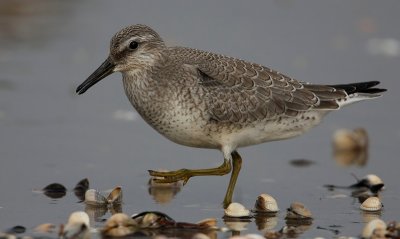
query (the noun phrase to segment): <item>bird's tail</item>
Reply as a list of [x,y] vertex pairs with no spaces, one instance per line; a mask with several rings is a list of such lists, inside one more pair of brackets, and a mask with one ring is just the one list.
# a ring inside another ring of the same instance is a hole
[[331,87],[337,89],[335,90],[344,91],[347,95],[343,98],[337,99],[337,103],[339,104],[339,107],[357,102],[363,100],[375,98],[381,96],[383,92],[387,91],[386,89],[378,88],[374,88],[381,82],[377,81],[371,81],[367,82],[363,82],[346,84],[334,85],[328,85]]

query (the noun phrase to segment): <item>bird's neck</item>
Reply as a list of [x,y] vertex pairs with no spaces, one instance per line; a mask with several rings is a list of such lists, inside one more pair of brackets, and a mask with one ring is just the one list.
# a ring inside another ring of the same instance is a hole
[[157,67],[148,67],[143,69],[131,71],[127,71],[122,73],[123,77],[123,84],[125,92],[130,102],[142,117],[146,119],[148,113],[155,103],[165,101],[169,94],[168,95],[169,90],[162,78],[158,77],[158,71],[161,70]]

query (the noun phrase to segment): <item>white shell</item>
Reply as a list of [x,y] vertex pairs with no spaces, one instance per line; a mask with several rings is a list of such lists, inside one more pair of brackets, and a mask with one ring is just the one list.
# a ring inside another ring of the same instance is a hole
[[97,191],[98,190],[92,189],[90,189],[85,192],[85,203],[89,205],[99,206],[103,206],[107,204],[107,198],[106,198]]
[[89,227],[90,222],[89,217],[87,213],[82,211],[77,211],[72,213],[71,213],[69,218],[68,221],[67,225],[70,224],[74,224],[78,223],[79,224],[83,224]]
[[243,206],[242,204],[234,202],[234,203],[229,204],[229,205],[225,210],[225,216],[232,217],[245,217],[250,216],[250,211]]
[[380,219],[375,219],[367,223],[363,229],[362,234],[362,238],[370,238],[373,234],[375,230],[386,230],[386,223]]
[[279,211],[279,209],[276,200],[271,196],[267,194],[263,194],[259,195],[256,201],[254,211],[259,212],[266,212],[275,213]]
[[299,202],[293,202],[287,210],[287,213],[286,218],[289,219],[310,219],[312,218],[312,214],[310,210],[304,206],[305,205]]
[[361,209],[365,211],[369,211],[371,212],[378,211],[382,209],[382,204],[379,198],[377,197],[370,197],[364,201],[360,206],[360,210]]
[[90,236],[89,227],[90,229],[89,222],[89,217],[87,213],[82,211],[76,211],[78,212],[73,212],[70,216],[68,220],[68,222],[60,233],[60,238],[63,239],[75,238],[78,239],[88,239]]
[[384,184],[382,179],[378,177],[379,176],[372,174],[368,174],[370,175],[367,175],[363,178],[366,179],[371,186],[377,185],[380,184]]

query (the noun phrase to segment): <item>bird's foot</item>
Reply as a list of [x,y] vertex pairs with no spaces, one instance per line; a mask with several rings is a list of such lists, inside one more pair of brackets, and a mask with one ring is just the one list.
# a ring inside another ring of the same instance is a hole
[[227,160],[225,158],[223,164],[218,167],[214,168],[204,169],[185,169],[185,168],[178,170],[174,171],[164,172],[159,171],[149,170],[149,174],[154,177],[155,177],[155,182],[160,183],[172,183],[180,181],[184,182],[183,183],[183,185],[185,185],[191,177],[198,176],[222,175],[228,174],[231,170],[231,164],[230,160]]
[[183,185],[185,185],[192,176],[190,174],[190,170],[188,169],[180,169],[180,170],[164,172],[162,171],[148,170],[150,175],[150,176],[154,177],[154,182],[159,183],[173,183],[181,181],[183,181]]

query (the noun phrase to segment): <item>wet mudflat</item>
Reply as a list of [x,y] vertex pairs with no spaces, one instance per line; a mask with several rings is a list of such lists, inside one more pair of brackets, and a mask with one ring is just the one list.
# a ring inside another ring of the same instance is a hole
[[[400,220],[398,176],[400,131],[398,126],[400,98],[396,92],[400,85],[397,78],[400,52],[400,33],[397,28],[399,3],[392,1],[381,3],[370,1],[350,1],[345,4],[310,1],[301,4],[294,1],[217,3],[213,1],[194,3],[152,1],[139,3],[102,1],[59,2],[53,1],[21,1],[0,2],[0,121],[1,135],[0,158],[0,232],[20,224],[27,229],[24,235],[33,235],[33,227],[43,223],[65,224],[71,212],[87,210],[85,205],[74,193],[73,189],[80,179],[89,178],[91,189],[106,190],[121,186],[124,195],[120,211],[130,215],[146,211],[161,211],[181,222],[196,222],[206,218],[217,218],[219,227],[224,227],[222,203],[229,177],[194,177],[180,190],[158,193],[148,189],[148,169],[202,168],[220,165],[223,155],[218,151],[188,148],[169,142],[148,126],[132,109],[123,92],[120,76],[116,74],[103,81],[86,94],[78,97],[73,90],[106,58],[110,37],[123,26],[138,23],[144,23],[156,29],[167,42],[217,52],[263,64],[301,80],[325,84],[378,80],[389,90],[381,99],[355,104],[328,116],[322,124],[299,138],[240,149],[243,165],[233,199],[251,210],[258,195],[268,193],[277,200],[280,209],[271,227],[275,232],[285,225],[286,208],[294,201],[303,202],[311,211],[315,219],[298,237],[311,237],[358,236],[369,218],[378,217],[385,221]],[[350,185],[356,182],[352,173],[360,177],[373,173],[380,176],[385,183],[385,190],[380,194],[384,209],[378,214],[363,213],[359,208],[360,204],[347,189],[328,190],[323,184]],[[332,152],[332,136],[338,128],[365,128],[369,136],[367,160],[355,160],[353,165],[335,161]],[[55,199],[37,191],[52,183],[60,183],[66,187],[65,196]],[[254,233],[263,234],[259,220],[252,218],[241,234]],[[113,212],[108,211],[91,218],[91,227],[102,227]],[[218,232],[219,239],[230,236],[232,232]]]

